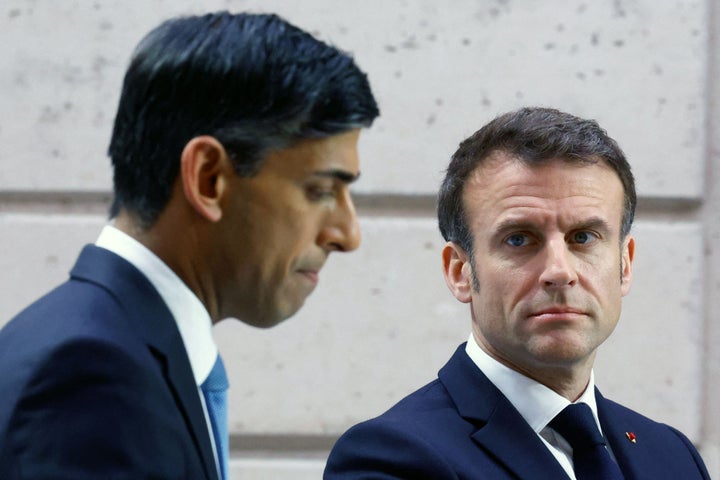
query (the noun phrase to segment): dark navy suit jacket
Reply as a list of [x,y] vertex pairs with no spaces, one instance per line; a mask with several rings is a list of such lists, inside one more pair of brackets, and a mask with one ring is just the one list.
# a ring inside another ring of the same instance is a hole
[[[324,475],[324,480],[381,479],[443,480],[448,479],[520,479],[555,480],[568,478],[561,466],[529,425],[507,399],[477,367],[467,355],[463,343],[439,374],[438,379],[405,398],[383,415],[353,427],[340,438],[331,452]],[[604,398],[596,391],[598,413],[602,428],[626,479],[678,480],[709,479],[708,473],[696,449],[684,435],[671,427],[656,422]],[[629,441],[625,432],[634,434],[636,442]]]
[[163,301],[144,275],[122,258],[100,247],[86,246],[72,270],[70,280],[31,305],[0,330],[0,479],[168,479],[217,480],[217,474],[206,422],[188,357],[175,322]]

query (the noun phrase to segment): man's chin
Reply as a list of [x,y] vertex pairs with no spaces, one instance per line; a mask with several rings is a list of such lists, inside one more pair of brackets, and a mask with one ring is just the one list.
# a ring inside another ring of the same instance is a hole
[[300,310],[304,303],[303,302],[296,306],[287,306],[281,309],[276,309],[271,312],[266,312],[259,314],[251,321],[245,321],[243,322],[255,327],[263,329],[268,329],[276,326],[291,318]]
[[566,344],[562,345],[543,346],[534,350],[533,355],[539,365],[543,365],[559,367],[574,367],[585,363],[592,356],[593,350],[586,345],[582,344]]

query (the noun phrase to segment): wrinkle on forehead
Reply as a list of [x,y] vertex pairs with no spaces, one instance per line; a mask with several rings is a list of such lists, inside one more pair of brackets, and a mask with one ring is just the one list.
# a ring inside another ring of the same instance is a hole
[[[623,199],[622,183],[614,170],[602,161],[592,163],[570,162],[563,159],[555,159],[539,164],[529,164],[516,157],[510,156],[502,152],[496,152],[489,157],[473,171],[468,180],[464,193],[466,212],[473,217],[489,215],[495,219],[518,216],[535,211],[553,217],[562,210],[566,215],[582,217],[592,212],[580,210],[605,210],[612,204],[617,203],[617,223],[621,222]],[[615,212],[610,215],[615,218]]]
[[[466,188],[464,193],[483,191],[497,187],[502,184],[502,180],[509,175],[514,175],[517,182],[502,187],[517,190],[522,194],[534,188],[539,189],[558,188],[558,198],[583,194],[597,188],[602,196],[602,189],[598,188],[602,174],[598,175],[601,170],[617,178],[618,183],[622,188],[622,183],[614,170],[603,161],[592,162],[570,161],[561,158],[548,160],[542,163],[533,164],[511,155],[499,151],[493,153],[475,168],[466,181]],[[543,175],[547,171],[554,171],[561,172],[594,170],[598,172],[590,175],[575,175],[570,177],[562,175],[553,176]]]

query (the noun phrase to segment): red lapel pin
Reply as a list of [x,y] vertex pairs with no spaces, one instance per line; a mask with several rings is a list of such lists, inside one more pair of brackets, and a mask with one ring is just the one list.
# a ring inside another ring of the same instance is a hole
[[631,443],[636,443],[636,435],[632,432],[625,432],[625,434],[629,441],[633,442]]

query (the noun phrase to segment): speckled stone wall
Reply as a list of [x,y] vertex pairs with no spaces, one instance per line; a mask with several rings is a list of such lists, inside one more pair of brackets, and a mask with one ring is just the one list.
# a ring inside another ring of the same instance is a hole
[[635,234],[637,239],[635,281],[616,333],[602,349],[595,370],[602,392],[648,415],[683,429],[701,449],[713,476],[720,476],[720,423],[714,406],[720,393],[720,326],[720,255],[715,251],[720,232],[720,155],[718,26],[718,13],[714,0],[616,0],[607,2],[516,0],[390,0],[225,1],[155,0],[60,2],[48,0],[3,0],[0,9],[0,324],[42,293],[63,280],[83,243],[93,242],[106,219],[111,173],[105,153],[124,69],[138,39],[162,20],[173,15],[221,9],[275,12],[353,54],[369,75],[384,114],[361,139],[362,179],[355,188],[365,242],[358,252],[332,258],[305,309],[287,323],[268,331],[255,330],[236,322],[222,322],[215,331],[231,377],[232,468],[238,478],[319,479],[327,452],[335,438],[351,424],[382,412],[398,399],[431,379],[469,332],[469,313],[446,290],[440,268],[441,240],[434,217],[434,197],[447,161],[459,142],[497,114],[524,105],[552,106],[598,120],[625,150],[636,172],[640,202]]

